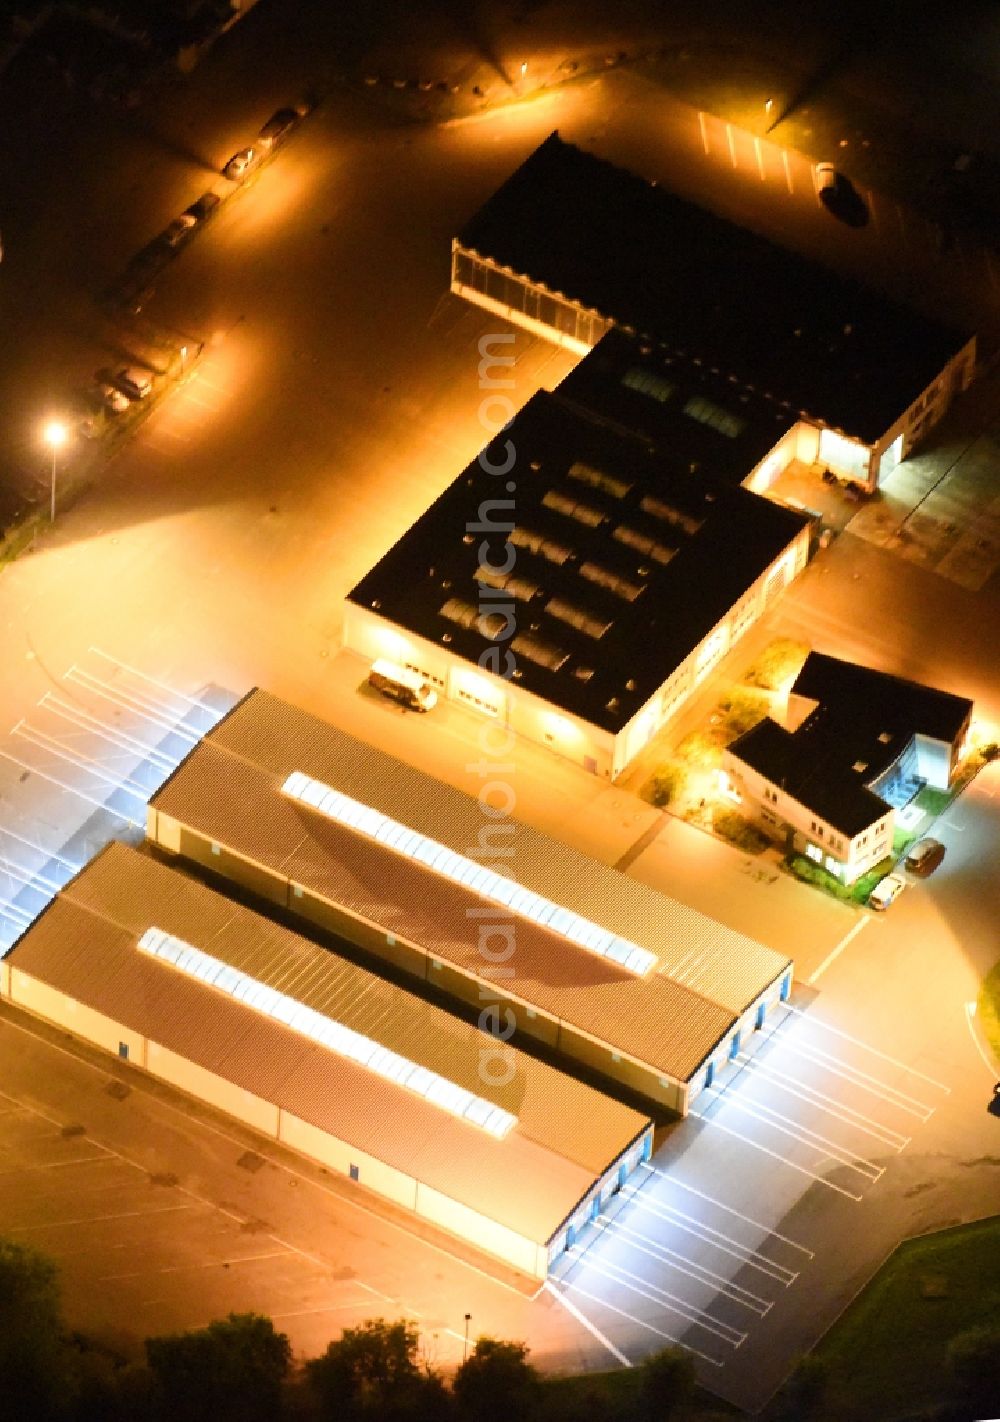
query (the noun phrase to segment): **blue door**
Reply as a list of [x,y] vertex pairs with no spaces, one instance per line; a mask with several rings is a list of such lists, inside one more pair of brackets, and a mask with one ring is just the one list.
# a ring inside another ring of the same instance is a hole
[[780,994],[780,999],[782,1002],[787,1001],[790,996],[791,982],[792,976],[790,972],[782,979]]
[[714,1061],[710,1061],[707,1065],[705,1079],[705,1088],[711,1087],[714,1079],[715,1067]]
[[758,1006],[755,1024],[755,1030],[760,1030],[764,1025],[766,1013],[766,1004],[762,1001]]
[[729,1054],[729,1061],[735,1060],[739,1053],[740,1047],[740,1034],[738,1031],[733,1034],[730,1045]]

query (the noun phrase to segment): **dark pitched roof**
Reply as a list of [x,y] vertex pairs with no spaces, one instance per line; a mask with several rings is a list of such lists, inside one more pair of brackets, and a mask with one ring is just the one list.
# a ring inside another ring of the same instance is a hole
[[[549,702],[613,733],[622,727],[809,522],[807,517],[686,465],[584,414],[554,395],[540,391],[489,448],[488,458],[476,458],[348,595],[351,601],[428,640],[473,663],[508,629],[489,621],[489,604],[480,605],[480,533],[470,534],[486,501],[507,497],[510,507],[494,510],[490,559],[504,563],[504,540],[509,536],[516,555],[511,580],[499,595],[515,619],[515,634],[508,644],[515,657],[517,682]],[[506,495],[482,463],[502,466],[508,439],[516,451],[513,494]],[[539,660],[539,645],[552,654]]]
[[685,358],[667,346],[612,328],[559,386],[557,393],[605,422],[632,433],[654,445],[671,468],[686,472],[694,468],[739,486],[797,420],[798,412],[698,359]]
[[962,732],[974,706],[971,700],[871,668],[811,651],[792,688],[794,694],[813,700],[837,715],[837,720],[856,726],[861,734],[870,729],[876,740],[880,733],[908,739],[919,733],[950,743]]
[[459,233],[460,244],[634,330],[650,335],[754,385],[832,427],[872,443],[883,434],[969,339],[917,314],[560,139],[555,132],[508,179]]
[[820,744],[799,732],[791,734],[768,716],[728,746],[730,752],[848,838],[853,838],[890,811],[888,805],[869,789],[860,775],[844,763],[837,746]]
[[952,744],[963,731],[972,711],[972,700],[812,651],[792,687],[792,693],[818,704],[792,734],[768,718],[732,743],[729,750],[840,831],[853,838],[889,808],[873,789],[917,733]]

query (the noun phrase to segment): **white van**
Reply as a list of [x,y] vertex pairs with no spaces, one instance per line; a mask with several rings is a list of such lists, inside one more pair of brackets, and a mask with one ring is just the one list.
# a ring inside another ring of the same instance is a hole
[[384,659],[378,659],[373,664],[368,675],[368,683],[383,695],[410,709],[425,712],[431,710],[437,703],[437,692],[421,674]]

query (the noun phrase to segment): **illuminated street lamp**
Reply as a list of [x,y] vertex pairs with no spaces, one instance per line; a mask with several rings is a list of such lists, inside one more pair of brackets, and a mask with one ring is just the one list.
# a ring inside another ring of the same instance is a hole
[[68,438],[68,432],[65,424],[57,420],[51,420],[46,425],[43,431],[44,442],[52,449],[52,462],[50,488],[50,522],[54,523],[56,506],[56,481],[58,452],[65,444]]
[[467,1360],[469,1335],[469,1326],[471,1319],[471,1313],[465,1313],[464,1318],[465,1326],[464,1335],[463,1362]]

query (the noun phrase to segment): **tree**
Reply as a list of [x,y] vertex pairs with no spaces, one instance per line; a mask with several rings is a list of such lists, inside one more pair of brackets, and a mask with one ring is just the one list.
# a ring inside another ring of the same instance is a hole
[[30,1418],[38,1422],[57,1414],[66,1397],[63,1334],[56,1267],[49,1259],[29,1248],[0,1239],[0,1411],[5,1417]]
[[641,1365],[640,1393],[642,1413],[653,1422],[665,1422],[692,1399],[695,1383],[695,1371],[692,1355],[677,1347],[666,1347],[648,1356]]
[[419,1337],[416,1329],[402,1319],[391,1324],[382,1318],[367,1321],[359,1328],[345,1329],[340,1339],[330,1343],[323,1355],[306,1363],[307,1384],[319,1404],[321,1416],[341,1422],[352,1422],[356,1419],[377,1418],[379,1422],[435,1422],[450,1415],[450,1398],[440,1378],[420,1365],[418,1358]]
[[452,1385],[461,1416],[471,1422],[506,1422],[512,1416],[523,1422],[537,1414],[540,1394],[540,1381],[537,1371],[527,1360],[528,1348],[522,1343],[503,1342],[484,1336],[477,1340],[473,1351],[456,1371]]
[[829,1380],[829,1370],[827,1362],[820,1356],[811,1354],[801,1358],[785,1384],[782,1395],[785,1414],[795,1422],[813,1415],[818,1411],[826,1396]]
[[145,1348],[162,1414],[173,1422],[273,1422],[281,1413],[282,1391],[291,1361],[291,1348],[287,1335],[276,1331],[272,1321],[263,1315],[231,1313],[226,1320],[216,1321],[203,1330],[146,1339]]
[[956,1384],[957,1400],[966,1405],[974,1416],[994,1415],[1000,1393],[1000,1329],[996,1326],[980,1326],[955,1336],[948,1345],[947,1358],[949,1370]]

